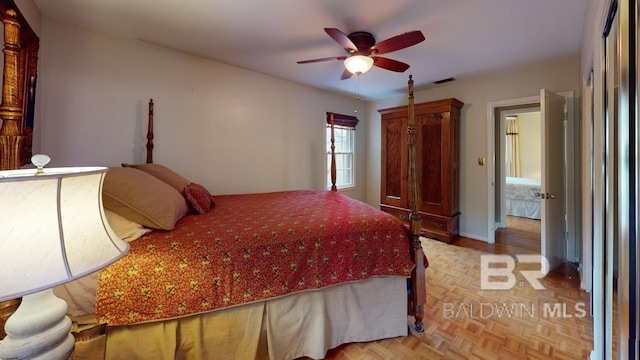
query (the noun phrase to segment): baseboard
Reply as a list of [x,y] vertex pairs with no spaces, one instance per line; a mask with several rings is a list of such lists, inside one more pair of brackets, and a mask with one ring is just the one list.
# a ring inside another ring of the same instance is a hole
[[468,233],[460,232],[460,236],[476,240],[483,241],[488,243],[488,238],[486,237],[480,236],[476,234],[472,234]]
[[584,280],[582,276],[582,271],[580,274],[581,276],[580,289],[583,290],[588,293],[591,293],[591,289],[588,285],[586,281],[587,280]]

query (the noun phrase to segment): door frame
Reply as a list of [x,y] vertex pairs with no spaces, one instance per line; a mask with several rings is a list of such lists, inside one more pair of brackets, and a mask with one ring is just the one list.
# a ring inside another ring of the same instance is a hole
[[[540,103],[540,94],[533,96],[488,102],[487,107],[487,200],[487,243],[495,243],[495,232],[498,224],[495,214],[495,198],[496,194],[494,182],[496,163],[495,134],[496,110],[505,107],[520,106],[535,103]],[[566,102],[567,118],[565,130],[565,177],[568,184],[575,184],[580,181],[580,177],[575,177],[575,142],[574,138],[575,130],[575,98],[574,91],[557,92],[564,97]],[[576,248],[576,233],[575,228],[577,219],[575,202],[579,193],[580,186],[574,186],[570,192],[565,184],[567,227],[567,245],[566,252],[568,260],[574,262],[579,261],[579,253],[581,249]]]

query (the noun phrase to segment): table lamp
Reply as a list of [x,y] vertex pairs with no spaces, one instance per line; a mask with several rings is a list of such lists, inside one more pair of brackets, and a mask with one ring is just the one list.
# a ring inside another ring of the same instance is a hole
[[70,334],[71,320],[66,316],[67,304],[53,294],[52,287],[85,276],[110,264],[124,255],[130,246],[116,235],[107,222],[102,203],[102,183],[108,168],[100,167],[41,168],[36,169],[0,171],[0,301],[23,297],[20,306],[5,324],[6,337],[0,341],[0,359],[68,359],[74,350],[74,337]]

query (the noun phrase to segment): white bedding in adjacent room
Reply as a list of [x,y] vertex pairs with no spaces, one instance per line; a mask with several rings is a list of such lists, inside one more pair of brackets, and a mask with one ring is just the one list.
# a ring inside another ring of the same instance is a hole
[[540,198],[534,194],[541,192],[541,184],[539,180],[524,178],[510,177],[506,177],[506,186],[505,190],[506,200],[506,215],[537,219],[541,219],[541,207]]

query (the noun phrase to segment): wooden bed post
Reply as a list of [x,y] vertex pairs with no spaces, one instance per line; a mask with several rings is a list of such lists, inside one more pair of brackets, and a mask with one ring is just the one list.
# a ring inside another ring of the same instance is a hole
[[335,150],[335,145],[334,126],[335,120],[333,112],[329,113],[330,119],[331,136],[330,140],[331,144],[330,148],[331,150],[331,181],[332,185],[331,187],[331,191],[337,191],[337,185],[336,187],[337,177],[336,163]]
[[[29,95],[24,89],[36,90],[30,87],[37,71],[37,54],[39,46],[39,39],[24,18],[13,1],[4,1],[0,1],[0,17],[4,27],[4,52],[2,91],[2,95],[0,107],[0,118],[2,122],[0,129],[0,170],[11,170],[21,168],[21,153],[25,137],[23,131],[24,125],[23,121],[24,117],[26,99]],[[21,299],[13,299],[0,302],[0,339],[5,338],[4,326],[6,321],[20,304]],[[30,146],[30,134],[27,138]],[[22,163],[28,163],[28,159]],[[29,147],[27,154],[31,151]]]
[[153,118],[154,106],[153,99],[150,99],[149,103],[148,118],[147,144],[146,145],[147,152],[146,163],[153,163],[153,150],[154,146],[153,141],[154,137],[153,128]]
[[0,170],[5,170],[18,169],[20,166],[20,158],[21,144],[23,139],[21,127],[21,122],[23,118],[23,112],[19,83],[20,65],[20,24],[17,19],[17,12],[13,9],[9,9],[5,12],[6,16],[2,21],[4,28],[4,68],[3,73],[4,79],[2,87],[2,103],[0,106],[0,118],[2,118],[2,126],[0,129],[0,149],[1,153],[0,164]]
[[[0,170],[11,170],[20,168],[20,159],[21,145],[23,138],[20,125],[23,115],[23,111],[19,102],[18,74],[20,65],[19,60],[19,33],[20,25],[17,19],[17,13],[12,9],[7,9],[2,22],[4,26],[4,63],[2,93],[2,103],[0,107],[0,116],[2,123],[0,130]],[[19,306],[21,299],[13,299],[0,302],[0,338],[5,338],[4,325],[7,320]]]
[[412,257],[415,265],[414,272],[412,279],[412,309],[415,319],[415,330],[419,333],[424,332],[423,320],[424,312],[424,304],[426,301],[426,289],[425,266],[424,255],[420,240],[421,224],[421,219],[418,210],[419,207],[418,200],[417,155],[416,136],[417,131],[414,110],[414,92],[412,76],[410,74],[408,84],[408,180],[409,202],[410,211],[409,216],[410,225]]

